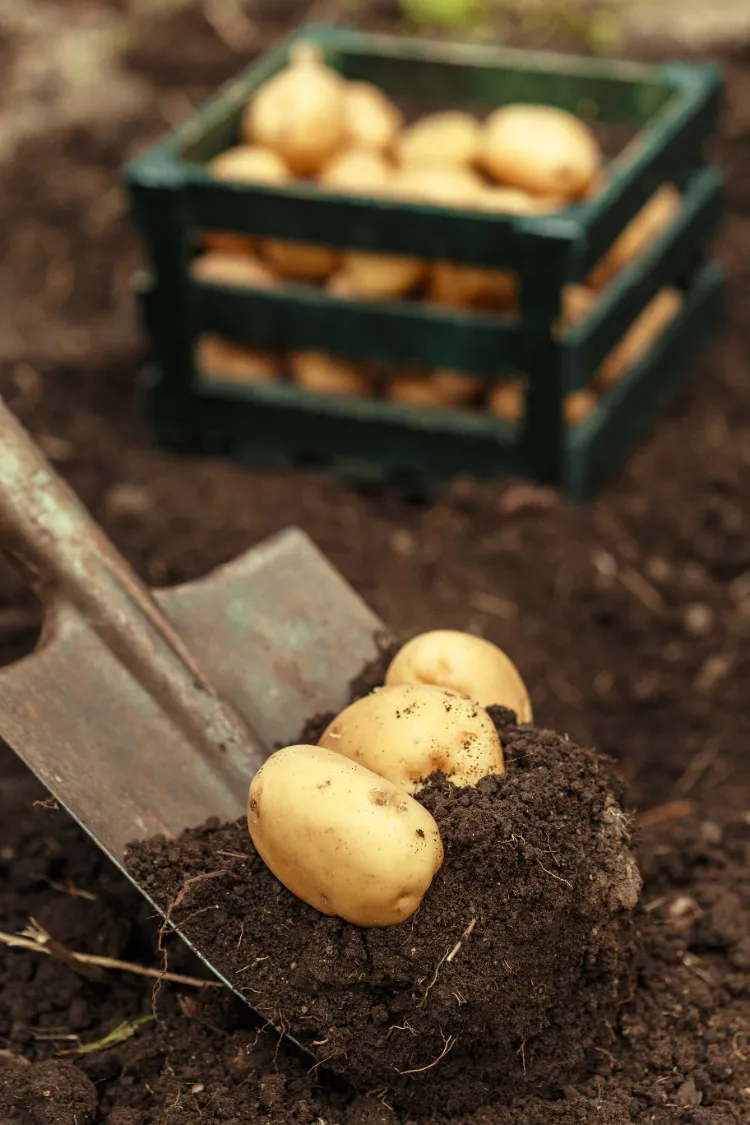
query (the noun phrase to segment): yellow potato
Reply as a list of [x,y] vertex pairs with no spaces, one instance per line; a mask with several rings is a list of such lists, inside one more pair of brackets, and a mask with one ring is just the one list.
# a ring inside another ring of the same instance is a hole
[[311,351],[294,352],[289,358],[289,365],[293,381],[298,385],[311,392],[323,394],[343,396],[362,396],[372,392],[372,380],[362,366],[324,353]]
[[652,300],[630,326],[620,341],[604,360],[596,374],[595,381],[600,390],[608,388],[641,360],[678,314],[683,304],[682,292],[674,288],[663,288]]
[[483,707],[462,695],[440,687],[403,681],[380,688],[349,706],[333,721],[320,739],[320,745],[356,762],[411,792],[419,788],[420,782],[436,771],[441,771],[457,786],[475,785],[483,776],[502,773],[504,769],[502,749],[496,729]]
[[190,267],[190,274],[196,280],[216,284],[254,288],[270,288],[277,285],[277,279],[269,269],[259,260],[249,255],[215,251],[210,251],[195,258]]
[[320,47],[310,42],[299,42],[291,47],[289,65],[264,83],[249,103],[243,116],[241,130],[243,140],[274,150],[295,174],[301,176],[315,175],[330,157],[343,145],[346,134],[345,106],[346,84],[342,77],[325,65]]
[[445,111],[423,117],[403,132],[396,146],[397,158],[403,166],[443,165],[466,166],[473,164],[479,154],[482,135],[481,124],[469,114],[459,111]]
[[278,358],[270,352],[262,351],[238,344],[213,334],[204,334],[197,339],[195,347],[195,361],[204,378],[210,379],[243,383],[273,382],[280,377],[280,364]]
[[565,205],[565,201],[555,196],[535,196],[521,189],[504,186],[490,186],[483,189],[480,196],[478,205],[480,209],[498,213],[505,213],[515,215],[524,215],[547,214],[559,210]]
[[348,83],[345,92],[345,130],[347,143],[380,152],[391,149],[403,125],[402,113],[379,88],[369,83],[353,81]]
[[597,404],[597,394],[588,388],[583,388],[577,391],[569,393],[565,396],[563,406],[564,420],[568,426],[573,427],[580,425],[594,410]]
[[519,285],[517,273],[510,270],[495,270],[459,265],[447,262],[438,262],[433,266],[428,293],[428,299],[445,306],[457,308],[474,307],[512,312],[517,310]]
[[515,378],[504,382],[494,383],[489,387],[487,395],[487,407],[492,414],[506,421],[516,423],[523,418],[525,410],[525,381],[521,378]]
[[342,271],[346,278],[349,294],[359,298],[374,300],[386,300],[403,296],[413,290],[423,277],[426,268],[424,263],[415,258],[385,255],[362,251],[353,251],[345,253]]
[[278,273],[291,280],[310,282],[324,281],[336,268],[340,259],[339,253],[329,248],[312,244],[283,241],[269,240],[262,243],[260,249],[263,256]]
[[456,208],[483,207],[487,189],[480,177],[469,167],[445,165],[411,166],[396,170],[392,178],[389,194],[406,201],[427,203],[432,205]]
[[682,206],[681,194],[674,184],[664,184],[651,198],[624,229],[601,261],[594,269],[588,279],[588,284],[596,288],[602,288],[621,270],[645,252],[653,241],[674,221]]
[[335,915],[360,927],[384,927],[399,924],[415,913],[443,861],[443,845],[433,816],[400,788],[362,766],[324,748],[296,744],[276,752],[263,765],[251,783],[248,802],[248,827],[256,850],[275,877],[293,894],[325,915]]
[[482,382],[480,378],[447,371],[436,371],[430,373],[416,372],[397,375],[389,378],[386,385],[386,396],[391,399],[412,405],[442,408],[452,408],[468,404],[480,390]]
[[483,131],[481,159],[486,170],[497,181],[541,196],[557,196],[567,200],[582,196],[588,190],[600,171],[602,157],[597,141],[586,125],[572,114],[558,108],[548,106],[515,104],[503,106],[490,115]]
[[366,194],[376,194],[387,188],[392,177],[392,170],[386,161],[378,152],[362,148],[351,148],[338,155],[321,171],[318,182],[329,189],[347,193]]
[[562,294],[562,318],[564,326],[568,328],[578,325],[586,318],[598,299],[596,292],[587,286],[571,283],[563,287]]
[[249,236],[235,234],[231,232],[213,232],[200,237],[197,245],[206,250],[214,251],[224,254],[247,255],[253,253],[255,248],[254,240]]
[[495,645],[480,637],[454,630],[435,630],[417,636],[402,647],[388,669],[385,681],[387,685],[420,684],[434,685],[457,692],[478,702],[481,706],[502,705],[515,711],[520,722],[532,722],[532,712],[528,693],[521,677],[515,666],[505,653]]
[[253,145],[241,145],[229,149],[219,154],[209,162],[208,169],[213,176],[226,182],[270,184],[276,184],[288,181],[291,177],[291,173],[280,157],[271,149]]

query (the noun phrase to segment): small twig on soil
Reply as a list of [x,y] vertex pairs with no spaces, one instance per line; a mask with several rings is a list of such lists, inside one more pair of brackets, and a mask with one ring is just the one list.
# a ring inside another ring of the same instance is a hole
[[526,1064],[525,1047],[526,1042],[525,1038],[522,1042],[518,1053],[521,1055],[523,1072],[525,1076],[527,1072]]
[[445,959],[447,963],[452,962],[459,952],[463,941],[469,938],[476,925],[476,918],[472,918],[464,932],[459,940]]
[[679,798],[686,798],[696,785],[712,766],[717,757],[719,752],[716,744],[709,744],[693,755],[684,772],[675,784],[674,791]]
[[145,1015],[123,1023],[114,1028],[110,1033],[98,1041],[80,1046],[73,1049],[61,1051],[61,1055],[75,1054],[82,1055],[90,1054],[100,1050],[105,1050],[128,1040],[134,1035],[138,1027],[154,1019],[154,1015]]
[[[100,968],[129,972],[142,976],[165,979],[171,982],[196,987],[221,987],[221,981],[207,980],[174,973],[168,973],[162,977],[162,971],[103,956],[66,951],[67,957],[64,963],[74,970],[80,972],[82,966],[88,965]],[[57,956],[57,952],[48,946],[48,940],[42,932],[29,929],[24,934],[38,933],[36,937],[8,934],[0,931],[0,943],[12,948],[20,948],[50,956]],[[54,943],[57,950],[63,949],[58,943]]]
[[652,612],[659,613],[664,609],[664,601],[659,593],[644,577],[628,565],[619,565],[617,576],[622,585],[639,599],[645,607]]
[[97,901],[98,896],[91,892],[77,888],[71,883],[63,884],[52,880],[42,873],[31,873],[30,877],[45,883],[52,889],[68,895],[72,897],[76,897],[90,901]]
[[694,813],[697,807],[695,802],[690,800],[682,800],[678,801],[671,801],[638,814],[635,819],[638,826],[642,828],[651,827],[690,816]]
[[224,856],[243,859],[252,860],[252,856],[246,853],[241,853],[233,851],[218,850],[213,854]]
[[59,803],[53,798],[36,800],[32,803],[32,807],[37,807],[52,811],[59,811]]
[[537,859],[538,864],[542,870],[544,872],[553,878],[569,887],[571,889],[573,889],[573,885],[570,881],[548,869],[542,864],[541,860]]
[[435,1067],[447,1054],[453,1047],[457,1041],[457,1036],[450,1036],[444,1040],[444,1046],[442,1051],[438,1057],[427,1065],[421,1067],[397,1072],[403,1076],[423,1073]]

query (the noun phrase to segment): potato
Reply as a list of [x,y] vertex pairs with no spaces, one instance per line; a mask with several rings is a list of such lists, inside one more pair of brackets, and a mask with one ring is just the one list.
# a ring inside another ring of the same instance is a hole
[[516,104],[503,106],[490,115],[485,125],[481,149],[481,160],[488,173],[499,182],[542,196],[559,196],[563,200],[575,199],[585,194],[600,172],[602,156],[597,141],[586,125],[575,116],[561,109],[549,106]]
[[417,121],[403,132],[396,145],[396,157],[403,166],[441,165],[466,166],[473,164],[479,154],[482,131],[479,122],[469,114],[459,111],[446,111],[428,115]]
[[346,253],[343,259],[342,272],[346,279],[349,295],[359,298],[373,300],[388,300],[403,296],[413,290],[423,277],[426,268],[424,263],[415,258],[379,254],[362,251],[352,251]]
[[291,173],[281,158],[272,149],[251,145],[239,145],[221,152],[209,162],[208,169],[212,176],[226,182],[254,184],[276,184],[288,181],[291,177]]
[[481,379],[449,371],[435,371],[433,372],[413,372],[396,375],[389,378],[386,384],[386,394],[389,399],[417,406],[423,406],[449,409],[468,404],[478,392],[481,387]]
[[506,213],[512,215],[536,215],[552,213],[565,207],[567,202],[556,196],[536,196],[516,188],[504,186],[489,186],[482,189],[478,205],[480,209],[497,213]]
[[571,283],[564,286],[562,292],[562,318],[564,326],[568,328],[576,326],[584,321],[598,299],[597,293],[587,286]]
[[313,351],[301,351],[292,354],[289,358],[290,371],[294,382],[299,386],[314,393],[351,397],[366,395],[372,392],[372,380],[363,366],[325,353]]
[[481,706],[502,705],[515,711],[520,722],[532,722],[532,712],[528,693],[522,679],[515,666],[503,651],[487,640],[467,633],[451,630],[435,630],[416,636],[401,648],[388,669],[385,680],[387,685],[422,684],[434,685],[457,692],[478,702]]
[[255,248],[255,241],[249,236],[235,234],[231,232],[212,232],[200,237],[198,244],[202,249],[218,252],[224,254],[248,255],[253,253]]
[[633,322],[620,341],[605,359],[596,373],[595,382],[600,389],[606,389],[629,371],[635,364],[641,360],[656,341],[665,331],[681,309],[683,301],[682,293],[674,288],[667,287],[660,291]]
[[263,242],[260,247],[262,255],[279,274],[288,279],[305,282],[317,282],[326,279],[336,268],[340,259],[340,253],[329,248],[312,244],[286,241],[269,240]]
[[203,377],[207,379],[245,383],[272,382],[280,378],[280,363],[278,357],[268,352],[241,345],[217,335],[203,334],[197,340],[195,346],[195,361]]
[[401,112],[379,88],[367,82],[353,81],[347,84],[345,92],[345,123],[346,139],[350,144],[384,153],[392,147],[402,127],[403,121]]
[[195,258],[191,264],[190,273],[195,280],[215,284],[265,289],[277,286],[277,279],[264,263],[250,255],[242,255],[234,253],[210,251]]
[[478,174],[468,167],[445,165],[411,166],[395,170],[389,190],[391,196],[405,201],[426,203],[432,205],[453,208],[485,208],[487,188]]
[[422,683],[398,682],[378,689],[346,708],[330,725],[320,739],[320,745],[353,760],[410,792],[419,788],[420,782],[434,772],[441,771],[457,786],[475,785],[483,776],[502,773],[504,769],[502,749],[496,729],[483,707],[457,692]]
[[502,382],[494,383],[489,387],[487,395],[487,408],[494,415],[506,421],[516,423],[523,418],[525,410],[525,380],[520,377]]
[[596,288],[601,288],[608,284],[616,274],[644,253],[655,239],[672,223],[680,211],[682,202],[680,193],[674,184],[664,184],[639,211],[614,242],[607,253],[589,276],[588,284]]
[[563,407],[564,420],[568,426],[573,427],[580,425],[595,409],[598,401],[596,393],[588,388],[583,388],[577,391],[568,393],[564,398]]
[[338,155],[324,167],[317,180],[321,185],[334,191],[350,194],[376,194],[387,189],[392,177],[393,170],[380,153],[364,148],[351,148]]
[[429,812],[396,785],[356,763],[328,749],[298,744],[276,751],[253,777],[248,800],[248,827],[256,850],[272,873],[293,894],[320,912],[362,927],[384,927],[399,924],[415,913],[443,861],[443,848],[437,824]]
[[459,265],[447,262],[437,262],[433,267],[428,294],[428,299],[444,306],[456,308],[473,307],[511,312],[516,311],[518,302],[519,280],[514,270],[495,270]]

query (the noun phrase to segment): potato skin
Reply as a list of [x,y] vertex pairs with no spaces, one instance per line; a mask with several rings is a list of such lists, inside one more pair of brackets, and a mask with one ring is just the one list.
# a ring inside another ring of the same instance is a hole
[[495,727],[484,709],[464,696],[437,687],[411,683],[383,687],[350,705],[329,726],[320,739],[320,744],[364,766],[408,791],[414,791],[422,780],[439,770],[458,786],[475,785],[483,776],[504,772],[502,749]]
[[458,692],[475,700],[483,706],[502,705],[515,711],[520,722],[532,722],[532,710],[527,690],[519,673],[510,659],[497,646],[482,638],[466,633],[450,630],[436,630],[419,635],[408,642],[400,649],[388,668],[385,681],[387,685],[410,683],[437,685]]
[[253,778],[248,797],[248,827],[256,850],[274,875],[292,893],[322,913],[337,916],[360,927],[385,927],[401,923],[417,910],[443,860],[443,848],[437,824],[431,814],[397,786],[362,766],[324,748],[297,744],[275,752]]

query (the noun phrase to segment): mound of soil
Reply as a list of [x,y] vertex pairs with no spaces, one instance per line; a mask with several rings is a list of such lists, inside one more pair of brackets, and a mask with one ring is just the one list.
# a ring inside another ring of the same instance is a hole
[[551,733],[516,726],[513,713],[497,707],[493,712],[505,749],[508,769],[502,777],[485,778],[476,788],[457,789],[438,776],[416,797],[438,821],[446,858],[416,915],[398,926],[367,930],[319,913],[283,888],[256,854],[244,820],[191,829],[174,842],[160,837],[132,846],[126,860],[128,868],[165,910],[177,900],[170,917],[262,1014],[288,1031],[324,1065],[343,1075],[359,1090],[383,1089],[393,1101],[423,1110],[472,1111],[485,1101],[504,1101],[521,1090],[550,1092],[566,1083],[597,1043],[606,1041],[613,1014],[632,990],[635,943],[631,914],[638,900],[640,878],[630,847],[630,823],[622,807],[620,785],[603,758]]

